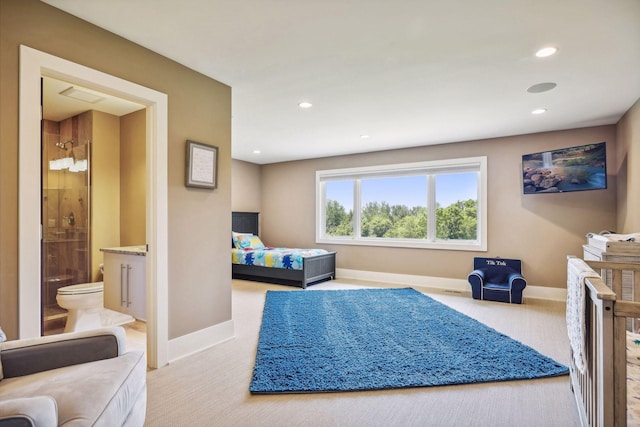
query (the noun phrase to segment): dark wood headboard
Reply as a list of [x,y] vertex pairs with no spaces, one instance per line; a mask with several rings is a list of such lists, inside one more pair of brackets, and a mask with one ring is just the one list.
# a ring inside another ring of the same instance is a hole
[[232,212],[232,231],[240,233],[251,233],[257,236],[259,231],[259,212]]

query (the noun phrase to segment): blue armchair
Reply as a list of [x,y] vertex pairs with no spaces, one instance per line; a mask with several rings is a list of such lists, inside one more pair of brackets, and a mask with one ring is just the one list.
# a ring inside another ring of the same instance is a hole
[[474,257],[474,271],[469,274],[467,278],[472,290],[472,295],[474,299],[488,300],[502,302],[522,304],[522,293],[526,285],[526,280],[521,274],[521,260],[497,258],[488,258]]

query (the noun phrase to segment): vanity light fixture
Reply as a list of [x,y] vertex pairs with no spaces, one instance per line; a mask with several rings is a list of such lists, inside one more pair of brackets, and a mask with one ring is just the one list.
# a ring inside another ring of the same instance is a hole
[[537,108],[539,109],[534,109],[531,113],[531,114],[536,115],[544,114],[547,110],[543,108]]
[[81,160],[78,160],[68,168],[70,172],[82,172],[87,171],[88,167],[88,161],[85,159]]
[[313,105],[309,102],[303,101],[298,104],[300,108],[305,109],[311,108],[312,106]]
[[61,159],[58,159],[54,160],[50,160],[49,163],[49,169],[52,170],[61,170],[63,169]]
[[551,56],[555,54],[559,50],[555,47],[553,47],[549,46],[551,47],[546,47],[541,49],[536,52],[536,57],[542,58]]

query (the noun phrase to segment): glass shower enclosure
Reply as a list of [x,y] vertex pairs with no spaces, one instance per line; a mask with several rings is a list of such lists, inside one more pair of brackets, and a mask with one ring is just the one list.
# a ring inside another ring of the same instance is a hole
[[44,120],[42,131],[42,213],[42,272],[41,276],[42,334],[47,335],[62,332],[66,319],[66,310],[59,307],[56,301],[57,290],[61,287],[90,281],[91,262],[90,249],[90,144],[84,130],[82,116],[75,116],[58,122]]

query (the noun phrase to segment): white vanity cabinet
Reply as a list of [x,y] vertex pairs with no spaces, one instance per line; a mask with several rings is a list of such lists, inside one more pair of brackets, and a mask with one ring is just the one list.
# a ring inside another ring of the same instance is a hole
[[146,320],[146,253],[143,247],[124,247],[120,248],[103,248],[104,258],[104,306],[109,309],[128,314],[139,320]]

